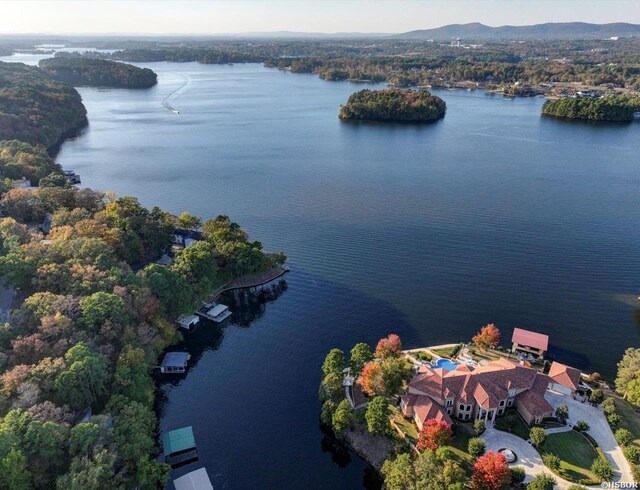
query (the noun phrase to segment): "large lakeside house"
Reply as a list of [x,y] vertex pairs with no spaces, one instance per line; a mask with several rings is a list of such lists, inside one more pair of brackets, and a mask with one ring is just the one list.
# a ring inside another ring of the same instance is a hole
[[576,369],[554,362],[548,375],[543,374],[532,368],[502,358],[476,367],[460,364],[453,370],[422,365],[413,379],[409,382],[407,393],[401,397],[400,406],[403,414],[414,420],[419,429],[430,419],[443,420],[451,425],[453,417],[464,422],[482,418],[489,426],[494,423],[496,417],[503,414],[510,407],[514,407],[529,425],[540,423],[544,418],[552,416],[553,408],[544,396],[547,389],[555,389],[571,396],[577,390],[581,372]]

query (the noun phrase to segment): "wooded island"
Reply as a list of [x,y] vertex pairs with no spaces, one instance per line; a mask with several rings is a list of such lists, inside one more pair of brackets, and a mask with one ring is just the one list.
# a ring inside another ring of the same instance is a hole
[[38,64],[41,69],[57,81],[68,83],[75,86],[114,87],[112,88],[149,88],[157,83],[157,74],[150,69],[137,67],[129,64],[99,59],[65,57],[58,57],[41,60]]
[[431,122],[443,117],[446,110],[446,103],[438,97],[432,95],[427,91],[420,90],[396,89],[373,90],[365,89],[351,95],[345,105],[340,108],[339,118],[345,120],[358,120],[411,123]]

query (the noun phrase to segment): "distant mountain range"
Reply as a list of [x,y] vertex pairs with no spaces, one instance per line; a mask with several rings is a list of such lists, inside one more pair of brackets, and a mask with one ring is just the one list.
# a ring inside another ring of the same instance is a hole
[[640,36],[640,25],[636,24],[622,23],[596,24],[577,22],[570,22],[566,23],[548,23],[525,26],[508,26],[491,27],[481,23],[453,24],[437,28],[411,31],[406,33],[390,36],[396,39],[419,40],[449,40],[453,38],[460,38],[464,40],[513,40],[536,39],[603,39],[617,36],[621,37]]

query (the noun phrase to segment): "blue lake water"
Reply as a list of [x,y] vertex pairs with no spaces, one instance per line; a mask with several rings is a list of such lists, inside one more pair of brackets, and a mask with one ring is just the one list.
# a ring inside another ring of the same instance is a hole
[[478,92],[436,91],[449,106],[445,119],[432,125],[416,126],[341,123],[337,117],[339,105],[361,85],[323,81],[312,75],[289,74],[255,65],[218,66],[193,64],[146,63],[159,74],[159,85],[149,90],[80,89],[91,125],[82,136],[63,145],[58,161],[81,174],[83,185],[138,196],[145,205],[157,205],[176,213],[187,210],[207,218],[227,213],[270,249],[288,253],[292,270],[283,286],[263,301],[227,299],[237,314],[226,328],[206,327],[187,338],[185,346],[195,354],[189,375],[161,386],[161,430],[193,424],[202,460],[174,472],[174,477],[205,465],[216,488],[360,488],[370,476],[360,458],[335,448],[319,429],[317,392],[322,358],[332,346],[347,350],[358,341],[374,343],[382,336],[395,331],[409,348],[469,339],[484,323],[495,322],[507,343],[515,325],[549,334],[553,353],[561,360],[611,377],[626,346],[640,346],[640,329],[636,321],[640,262],[640,124],[600,126],[540,118],[541,98],[510,99]]

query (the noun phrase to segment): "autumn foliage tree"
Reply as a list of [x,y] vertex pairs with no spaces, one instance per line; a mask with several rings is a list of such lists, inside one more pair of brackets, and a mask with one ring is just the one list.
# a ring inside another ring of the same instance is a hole
[[481,328],[481,329],[472,339],[473,343],[477,346],[482,349],[487,349],[491,347],[497,347],[500,341],[500,332],[498,328],[493,324],[489,324]]
[[489,451],[484,455],[479,457],[473,467],[472,482],[472,487],[476,490],[503,490],[509,486],[511,479],[511,472],[505,457],[500,453],[496,453]]
[[435,450],[448,444],[452,437],[452,430],[449,424],[444,421],[439,421],[434,419],[430,419],[424,424],[419,436],[419,439],[417,445],[417,449],[421,451],[428,450]]
[[375,396],[384,393],[385,389],[384,381],[383,380],[382,367],[380,363],[373,361],[371,361],[366,364],[362,370],[360,378],[360,383],[365,394],[371,396]]
[[399,336],[395,334],[390,334],[385,338],[380,339],[377,345],[375,350],[374,357],[379,358],[385,358],[399,355],[402,350],[402,345],[401,340]]

